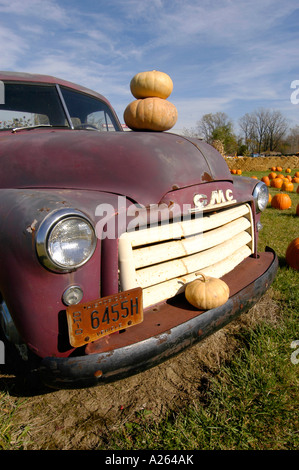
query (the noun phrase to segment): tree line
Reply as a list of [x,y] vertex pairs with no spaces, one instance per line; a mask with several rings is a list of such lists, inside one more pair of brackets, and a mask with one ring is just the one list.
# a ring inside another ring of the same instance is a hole
[[299,124],[290,130],[287,120],[280,111],[261,108],[241,117],[238,122],[240,131],[238,136],[234,131],[233,122],[226,113],[221,112],[205,114],[196,124],[195,128],[187,129],[182,130],[184,135],[201,138],[211,144],[215,141],[221,141],[223,145],[225,153],[229,155],[245,155],[267,153],[278,153],[287,154],[299,152]]

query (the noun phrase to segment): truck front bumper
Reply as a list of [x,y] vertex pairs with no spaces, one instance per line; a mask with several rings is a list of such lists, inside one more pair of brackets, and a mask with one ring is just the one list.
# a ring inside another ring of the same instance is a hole
[[278,267],[278,260],[274,251],[267,247],[265,252],[259,253],[257,258],[249,257],[222,278],[230,286],[230,298],[225,304],[217,308],[201,312],[190,306],[182,295],[154,307],[145,316],[144,322],[131,328],[124,334],[109,335],[109,341],[92,343],[85,348],[85,355],[77,357],[60,358],[54,357],[46,357],[41,362],[39,373],[44,384],[56,388],[75,388],[88,387],[115,381],[142,372],[167,360],[200,341],[226,325],[242,313],[247,311],[261,298],[273,281]]

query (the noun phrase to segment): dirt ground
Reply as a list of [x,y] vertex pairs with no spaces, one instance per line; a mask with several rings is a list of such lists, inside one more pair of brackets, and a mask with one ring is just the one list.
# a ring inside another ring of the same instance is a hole
[[5,392],[5,407],[8,413],[15,408],[11,425],[12,443],[17,442],[22,432],[27,431],[22,440],[27,450],[91,450],[108,440],[109,432],[118,430],[128,421],[133,421],[142,411],[156,420],[162,417],[170,410],[178,410],[196,400],[203,400],[211,377],[218,371],[221,366],[233,353],[236,347],[235,333],[242,327],[254,324],[264,318],[272,320],[277,316],[277,307],[271,288],[256,306],[226,327],[185,352],[161,365],[140,374],[115,383],[79,390],[50,390],[39,386],[36,390],[27,386],[26,382],[18,380],[15,375],[6,373],[0,368],[0,393]]

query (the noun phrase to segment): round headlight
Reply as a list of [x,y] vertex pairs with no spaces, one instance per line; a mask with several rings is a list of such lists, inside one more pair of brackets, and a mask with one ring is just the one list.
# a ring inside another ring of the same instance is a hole
[[269,198],[269,193],[268,188],[265,183],[261,182],[259,182],[255,187],[253,192],[253,196],[255,200],[256,204],[256,208],[257,212],[264,211],[267,206]]
[[89,220],[83,214],[78,211],[64,210],[64,209],[49,215],[42,223],[38,231],[36,241],[37,252],[40,260],[45,266],[54,271],[69,271],[77,268],[81,266],[89,260],[93,254],[96,246],[96,238],[93,226]]

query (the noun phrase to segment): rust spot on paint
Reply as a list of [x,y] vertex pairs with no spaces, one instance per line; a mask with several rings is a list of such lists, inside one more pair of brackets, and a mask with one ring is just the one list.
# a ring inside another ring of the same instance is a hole
[[36,224],[39,222],[35,219],[32,223],[31,225],[30,225],[26,228],[27,232],[32,233],[34,233],[36,229]]
[[212,177],[209,173],[205,172],[206,173],[203,173],[202,177],[202,181],[207,182],[214,181]]

